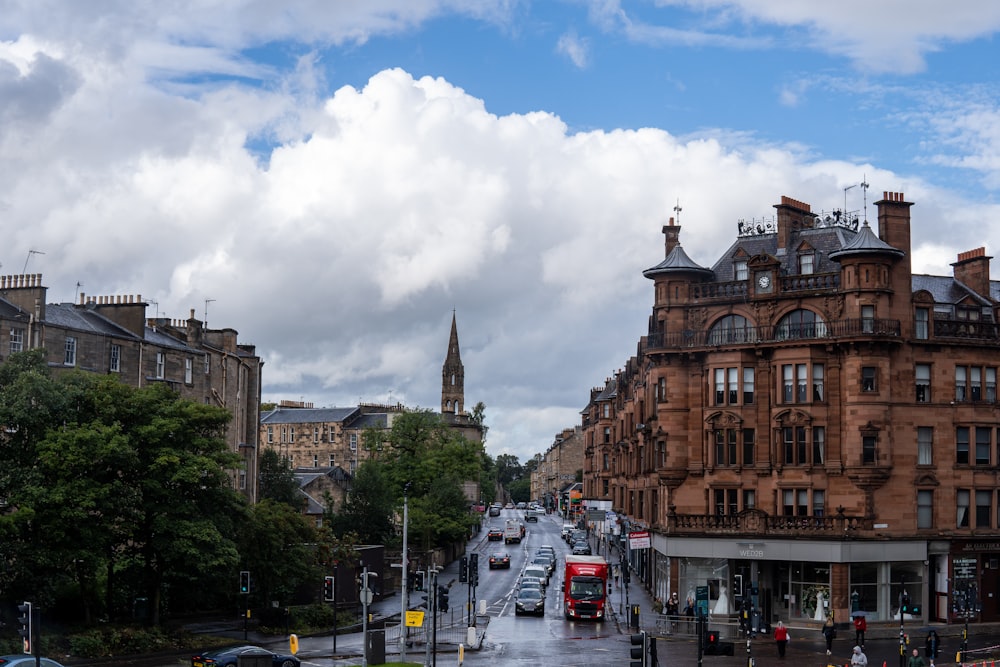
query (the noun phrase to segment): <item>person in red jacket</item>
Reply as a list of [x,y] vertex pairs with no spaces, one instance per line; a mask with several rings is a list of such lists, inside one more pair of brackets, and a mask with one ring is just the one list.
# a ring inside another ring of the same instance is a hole
[[856,633],[856,638],[855,643],[863,649],[864,648],[865,634],[867,627],[865,616],[861,615],[856,615],[853,620]]
[[778,621],[777,625],[774,632],[774,637],[777,647],[779,657],[784,659],[785,655],[786,647],[789,638],[788,635],[787,630],[782,621]]

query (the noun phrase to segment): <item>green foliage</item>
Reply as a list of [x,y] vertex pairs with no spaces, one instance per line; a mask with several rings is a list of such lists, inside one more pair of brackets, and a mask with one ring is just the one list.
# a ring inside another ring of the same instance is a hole
[[285,503],[297,508],[300,506],[299,484],[287,458],[280,456],[276,450],[269,448],[264,448],[261,452],[258,459],[259,498]]
[[68,638],[70,654],[82,658],[100,658],[132,654],[142,654],[178,648],[176,639],[158,629],[131,627],[106,627],[94,629],[78,634],[72,635]]
[[388,478],[386,466],[378,460],[364,462],[357,470],[349,493],[341,509],[327,517],[334,534],[354,533],[361,544],[382,544],[391,543],[395,538],[395,528],[392,521],[397,500],[392,488],[388,484]]
[[508,485],[507,489],[513,502],[527,502],[531,500],[531,485],[530,478],[523,478],[512,482]]

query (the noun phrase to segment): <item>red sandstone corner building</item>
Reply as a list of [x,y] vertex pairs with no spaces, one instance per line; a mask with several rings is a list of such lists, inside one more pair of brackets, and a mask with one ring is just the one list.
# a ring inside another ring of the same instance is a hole
[[870,622],[899,621],[902,592],[917,609],[905,621],[958,621],[955,601],[969,595],[982,605],[971,621],[1000,621],[1000,430],[997,395],[1000,283],[989,279],[989,259],[983,247],[958,255],[953,276],[913,275],[911,265],[910,203],[899,193],[884,193],[877,207],[877,233],[865,218],[841,210],[815,214],[810,205],[783,196],[773,219],[738,223],[736,239],[710,269],[694,262],[680,246],[680,224],[665,225],[665,260],[642,273],[654,283],[654,302],[647,332],[622,370],[593,392],[583,417],[585,498],[611,501],[626,530],[650,530],[652,546],[624,554],[640,579],[661,599],[707,593],[709,612],[729,615],[746,603],[766,622],[820,620],[831,612],[839,622],[862,610]]

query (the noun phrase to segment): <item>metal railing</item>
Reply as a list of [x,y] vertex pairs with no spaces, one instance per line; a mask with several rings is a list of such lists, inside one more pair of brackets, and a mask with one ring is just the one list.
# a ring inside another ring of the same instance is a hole
[[660,349],[755,345],[763,343],[778,343],[787,341],[822,340],[863,337],[878,338],[889,338],[901,336],[900,320],[865,318],[856,318],[836,321],[717,329],[708,331],[656,332],[646,335],[646,348],[652,350]]

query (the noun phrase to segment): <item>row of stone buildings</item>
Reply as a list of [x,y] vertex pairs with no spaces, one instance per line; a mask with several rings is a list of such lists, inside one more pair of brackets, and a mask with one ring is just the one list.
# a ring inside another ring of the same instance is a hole
[[959,254],[950,276],[913,274],[910,203],[900,193],[887,192],[877,203],[877,233],[865,218],[839,210],[817,214],[809,204],[782,196],[773,219],[739,223],[732,243],[708,267],[691,260],[680,244],[680,224],[664,225],[665,259],[642,274],[654,283],[648,329],[638,340],[636,352],[610,380],[593,390],[582,419],[584,498],[610,501],[624,532],[649,531],[651,547],[627,551],[628,563],[655,594],[697,598],[705,610],[725,615],[746,603],[768,620],[822,619],[831,612],[841,621],[860,610],[872,621],[899,622],[904,592],[911,602],[905,618],[923,622],[1000,621],[1000,468],[1000,403],[997,399],[997,373],[1000,366],[1000,282],[991,279],[985,247]]
[[77,303],[47,303],[47,291],[40,274],[0,275],[0,363],[16,352],[44,347],[50,368],[57,373],[73,369],[114,375],[130,386],[140,387],[155,383],[167,383],[186,399],[226,408],[232,418],[225,437],[231,449],[242,456],[244,465],[232,475],[233,486],[252,501],[256,496],[257,442],[263,361],[257,356],[254,346],[238,342],[238,332],[230,328],[211,329],[195,317],[193,308],[187,321],[146,317],[147,302],[135,295],[89,296],[81,293]]

